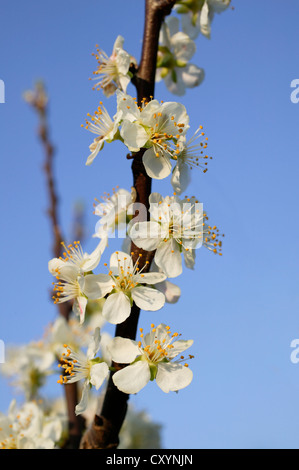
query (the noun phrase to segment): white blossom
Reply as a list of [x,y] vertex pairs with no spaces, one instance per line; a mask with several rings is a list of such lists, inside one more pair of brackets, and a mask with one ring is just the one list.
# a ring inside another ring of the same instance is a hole
[[[139,392],[151,380],[155,379],[158,386],[166,393],[173,391],[177,391],[189,385],[192,381],[193,375],[186,362],[186,358],[180,354],[193,344],[193,340],[177,340],[178,334],[176,333],[171,334],[169,327],[164,324],[160,324],[156,328],[153,324],[150,333],[144,336],[141,328],[141,341],[138,342],[130,339],[119,337],[115,337],[111,342],[109,347],[112,359],[117,362],[130,364],[119,370],[113,374],[113,381],[117,388],[123,392],[129,394],[133,394]],[[174,360],[179,354],[181,356],[176,360]],[[189,359],[193,357],[189,355]]]
[[74,312],[80,317],[81,324],[84,321],[87,302],[87,298],[82,289],[82,284],[85,274],[96,268],[100,260],[107,243],[107,239],[102,239],[98,244],[94,251],[90,254],[83,252],[80,242],[76,241],[68,246],[64,245],[65,250],[62,257],[53,259],[49,261],[48,267],[51,274],[56,277],[57,281],[54,285],[54,303],[61,303],[70,300],[74,300],[73,307]]
[[141,107],[137,105],[136,100],[128,95],[119,92],[117,93],[119,118],[121,119],[121,129],[120,133],[123,140],[128,149],[133,152],[138,152],[142,147],[147,149],[143,155],[143,163],[147,173],[151,178],[160,179],[166,178],[172,172],[172,166],[171,161],[175,155],[178,139],[186,133],[189,127],[189,118],[184,105],[174,102],[164,102],[160,103],[156,100],[152,100],[147,103],[143,103]]
[[126,238],[126,230],[127,224],[132,217],[129,215],[128,210],[131,205],[136,200],[136,190],[132,187],[130,192],[125,189],[118,188],[114,189],[112,194],[105,194],[102,198],[103,202],[96,199],[96,203],[94,205],[94,214],[100,217],[99,221],[96,225],[95,234],[92,236],[100,238],[115,236],[116,229],[118,229],[118,237]]
[[[112,120],[106,108],[104,107],[101,101],[93,116],[87,113],[88,119],[86,119],[85,128],[97,136],[89,147],[90,151],[91,152],[86,161],[86,165],[91,165],[94,160],[103,147],[105,142],[110,143],[117,138],[118,134],[119,120],[119,115],[120,114],[116,113]],[[84,127],[83,123],[80,127]]]
[[164,281],[167,277],[162,273],[150,273],[142,272],[146,267],[148,263],[146,262],[143,268],[139,268],[141,254],[134,265],[131,255],[123,252],[116,251],[111,256],[109,270],[109,274],[91,274],[84,277],[84,291],[89,299],[107,296],[102,313],[104,318],[109,322],[113,324],[122,323],[130,315],[133,302],[141,309],[145,310],[154,311],[158,310],[163,307],[165,300],[164,294],[151,286],[157,283]]
[[181,274],[182,270],[182,253],[188,261],[187,266],[193,268],[195,257],[195,249],[202,243],[203,233],[203,221],[202,206],[196,198],[185,198],[181,200],[177,195],[163,198],[159,193],[152,193],[149,198],[150,208],[150,221],[146,222],[138,222],[132,226],[129,232],[130,237],[138,247],[149,251],[156,250],[154,258],[156,265],[169,277],[175,277]]
[[131,61],[133,58],[123,49],[124,39],[123,37],[119,35],[114,44],[112,53],[110,57],[97,46],[97,52],[95,56],[98,62],[98,67],[94,74],[93,80],[97,80],[94,88],[101,89],[106,97],[113,95],[118,88],[125,92],[128,85],[131,79],[131,75],[129,71]]
[[211,35],[211,24],[215,13],[220,13],[226,10],[229,6],[231,0],[186,0],[179,0],[175,6],[176,12],[181,13],[182,27],[183,31],[192,39],[195,39],[201,33],[209,39]]
[[109,367],[103,360],[96,356],[100,348],[100,343],[101,337],[99,328],[96,328],[93,336],[90,341],[86,354],[82,350],[74,351],[67,345],[65,345],[66,351],[62,354],[61,361],[61,366],[64,370],[64,375],[60,375],[58,382],[62,384],[69,383],[73,383],[82,380],[84,380],[80,402],[76,405],[75,412],[77,415],[85,411],[88,405],[89,390],[92,385],[98,390],[108,375],[109,371]]
[[166,18],[163,24],[160,33],[157,66],[156,81],[164,80],[165,84],[171,93],[181,96],[185,94],[186,88],[192,88],[201,84],[204,78],[204,70],[191,63],[190,60],[193,56],[196,50],[196,46],[194,42],[188,35],[183,32],[179,31],[179,23],[178,18],[171,16]]
[[[171,183],[175,192],[179,195],[186,190],[191,180],[191,170],[199,168],[205,173],[207,170],[207,160],[213,158],[208,156],[205,152],[208,144],[207,143],[208,138],[203,136],[206,134],[202,131],[203,127],[199,126],[193,137],[186,142],[186,137],[184,136],[179,140],[176,155],[174,158],[176,159],[176,164],[172,172]],[[202,139],[200,143],[194,144],[196,139]]]

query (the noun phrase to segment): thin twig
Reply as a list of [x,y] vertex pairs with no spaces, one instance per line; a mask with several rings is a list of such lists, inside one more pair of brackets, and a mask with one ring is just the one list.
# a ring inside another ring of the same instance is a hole
[[[34,92],[29,91],[24,94],[24,98],[33,108],[37,112],[39,119],[38,135],[42,143],[45,157],[44,166],[44,170],[46,177],[46,183],[49,201],[49,207],[47,212],[50,220],[53,238],[53,246],[52,248],[53,256],[59,258],[62,253],[62,244],[63,239],[59,222],[58,213],[58,199],[56,186],[54,176],[54,167],[53,163],[54,155],[54,147],[51,142],[49,135],[48,116],[48,100],[44,86],[41,82],[37,82]],[[68,416],[69,434],[69,438],[66,446],[70,448],[78,448],[82,434],[83,420],[80,416],[75,416],[75,407],[78,402],[78,396],[77,383],[66,385],[64,388]],[[70,301],[56,304],[61,315],[68,321],[72,308],[72,303]]]

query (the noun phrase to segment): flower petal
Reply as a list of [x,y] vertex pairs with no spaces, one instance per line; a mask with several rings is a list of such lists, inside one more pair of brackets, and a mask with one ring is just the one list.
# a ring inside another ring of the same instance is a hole
[[113,324],[118,324],[123,322],[130,314],[131,310],[131,306],[129,298],[122,292],[118,292],[110,295],[106,300],[103,309],[102,314],[105,319],[109,322]]
[[177,242],[172,238],[167,241],[160,243],[155,254],[155,262],[160,269],[170,278],[179,276],[182,272],[182,260],[179,246]]
[[179,162],[175,167],[173,171],[171,179],[171,183],[175,192],[179,195],[186,190],[191,180],[189,168],[187,164],[182,162]]
[[75,408],[75,414],[78,415],[83,413],[86,409],[88,405],[89,393],[89,382],[87,379],[84,383],[82,390],[82,393],[80,401]]
[[141,147],[143,147],[147,141],[149,137],[147,133],[143,127],[137,122],[132,123],[125,119],[122,124],[121,130],[120,134],[129,150],[135,152],[139,151]]
[[149,272],[151,273],[138,274],[135,276],[134,277],[134,282],[136,282],[140,284],[156,284],[165,281],[166,277],[167,276],[163,273],[159,273]]
[[147,251],[152,251],[156,249],[161,241],[161,238],[164,238],[165,234],[163,230],[163,233],[159,223],[154,221],[149,222],[138,222],[133,225],[129,232],[129,236],[133,241],[136,246],[143,249]]
[[157,384],[165,393],[169,393],[171,391],[176,391],[186,387],[191,383],[193,377],[193,373],[189,368],[179,364],[168,362],[170,363],[158,363],[158,371],[156,376],[156,380]]
[[181,291],[180,287],[173,283],[167,280],[163,282],[159,283],[154,286],[159,290],[165,295],[165,299],[167,303],[171,303],[172,304],[176,303],[179,299],[181,295]]
[[139,347],[137,342],[127,338],[119,337],[114,337],[111,341],[107,346],[107,348],[111,355],[112,360],[118,363],[129,363],[133,362],[140,353]]
[[112,274],[117,276],[121,273],[119,272],[121,268],[121,267],[127,271],[133,272],[133,264],[131,256],[124,252],[120,251],[116,251],[111,255],[110,260],[110,270]]
[[113,282],[110,276],[106,274],[99,274],[97,275],[93,274],[89,274],[85,276],[80,280],[80,287],[82,291],[87,297],[88,299],[93,300],[99,299],[103,297],[109,293],[113,288]]
[[177,340],[172,343],[172,347],[173,346],[168,353],[168,357],[171,358],[173,358],[179,355],[187,349],[192,346],[193,342],[193,340]]
[[96,268],[100,261],[102,255],[107,245],[107,238],[103,238],[98,244],[94,251],[90,254],[86,255],[86,259],[83,266],[84,272],[92,271],[92,270]]
[[128,394],[133,394],[137,393],[149,382],[150,378],[150,371],[148,363],[144,361],[139,361],[122,369],[116,372],[113,376],[113,381],[117,388],[121,391]]
[[98,390],[104,381],[107,377],[109,373],[109,370],[108,365],[104,362],[95,364],[91,367],[90,376],[90,383],[95,386],[96,390]]
[[82,296],[78,296],[74,301],[73,305],[73,309],[74,313],[80,317],[80,324],[82,324],[83,323],[85,318],[85,314],[87,302],[88,301],[86,297]]
[[155,311],[160,309],[164,306],[165,302],[165,297],[163,293],[153,288],[145,286],[138,286],[133,288],[131,292],[132,297],[134,301],[139,308],[143,310],[151,311]]
[[93,161],[96,157],[103,147],[104,143],[104,139],[103,138],[96,142],[96,145],[92,144],[91,145],[90,147],[91,153],[88,157],[86,161],[86,166],[87,166],[91,165]]
[[146,150],[143,156],[143,163],[145,167],[147,173],[151,178],[158,179],[162,179],[167,177],[171,172],[172,168],[170,160],[165,154],[157,157],[152,146],[150,149]]

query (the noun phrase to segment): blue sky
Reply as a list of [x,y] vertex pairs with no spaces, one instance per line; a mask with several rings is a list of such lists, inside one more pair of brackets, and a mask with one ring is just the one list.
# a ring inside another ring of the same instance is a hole
[[[281,2],[277,0],[233,0],[234,8],[214,17],[211,40],[201,36],[196,39],[197,51],[191,62],[205,69],[206,75],[203,84],[179,99],[168,92],[163,83],[156,85],[156,98],[166,101],[181,101],[190,115],[191,133],[202,123],[209,138],[209,152],[213,157],[206,174],[195,173],[187,194],[198,196],[212,220],[225,234],[223,256],[219,257],[203,249],[198,253],[195,271],[187,270],[176,280],[182,290],[181,300],[175,305],[167,305],[161,312],[141,312],[140,327],[164,321],[186,338],[194,338],[192,367],[194,379],[191,385],[177,394],[163,394],[154,382],[132,399],[139,408],[146,408],[153,418],[163,425],[163,446],[169,448],[299,448],[298,417],[299,365],[290,362],[291,340],[299,338],[298,247],[298,139],[299,105],[291,102],[291,81],[299,77],[297,52],[299,4],[296,0]],[[116,144],[107,145],[90,168],[84,167],[92,135],[81,128],[87,112],[93,112],[100,98],[113,114],[115,107],[114,98],[106,100],[92,89],[88,79],[95,67],[95,60],[91,55],[96,44],[109,53],[118,34],[125,37],[125,49],[140,60],[143,26],[143,2],[139,0],[105,2],[100,0],[51,2],[3,0],[0,22],[0,77],[5,83],[6,103],[0,104],[1,194],[0,202],[2,221],[0,252],[2,296],[1,300],[0,337],[6,344],[23,343],[40,338],[46,325],[56,317],[56,310],[47,297],[52,280],[47,269],[52,241],[46,211],[48,204],[42,167],[43,157],[36,135],[37,118],[22,99],[22,93],[41,78],[45,81],[50,98],[50,116],[51,136],[56,148],[55,171],[60,199],[60,216],[64,233],[69,236],[71,231],[73,204],[79,200],[85,203],[88,234],[86,251],[95,245],[91,237],[96,221],[92,211],[93,200],[118,185],[129,189],[132,183],[130,164],[125,158],[126,148]],[[0,411],[6,411],[13,394],[0,377]],[[153,181],[153,189],[165,195],[173,192],[169,180]],[[134,94],[135,90],[129,86],[128,92]]]

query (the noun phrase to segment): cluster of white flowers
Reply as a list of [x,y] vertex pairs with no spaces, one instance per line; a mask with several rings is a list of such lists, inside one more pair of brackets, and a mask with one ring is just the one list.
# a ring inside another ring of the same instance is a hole
[[[133,303],[141,310],[152,312],[160,310],[166,302],[173,303],[177,302],[181,294],[180,288],[167,279],[181,276],[184,266],[194,269],[196,250],[202,246],[220,255],[222,243],[218,228],[210,225],[202,204],[196,197],[180,197],[191,181],[191,170],[198,168],[205,174],[209,157],[206,153],[208,142],[202,125],[198,126],[193,136],[188,139],[189,116],[184,105],[175,101],[160,102],[152,97],[140,103],[126,92],[130,77],[129,67],[134,61],[130,55],[123,50],[123,38],[118,37],[110,57],[98,49],[96,57],[99,65],[94,78],[101,77],[96,86],[101,88],[106,96],[116,95],[116,109],[113,118],[101,101],[93,116],[88,113],[85,128],[97,135],[89,147],[90,153],[85,164],[90,166],[105,144],[118,140],[123,143],[131,153],[132,159],[139,153],[148,176],[157,180],[169,178],[174,191],[174,195],[164,197],[156,192],[149,196],[149,219],[146,210],[136,202],[136,189],[127,190],[118,187],[94,203],[94,212],[99,218],[94,235],[101,240],[91,254],[84,253],[78,241],[65,246],[65,251],[60,259],[52,259],[49,263],[49,270],[56,279],[54,283],[54,303],[73,301],[73,310],[79,316],[81,326],[85,321],[85,312],[91,302],[102,302],[102,316],[105,322],[116,325],[124,322],[131,314]],[[60,364],[64,371],[58,383],[83,382],[82,397],[76,408],[76,414],[85,412],[88,402],[89,390],[93,387],[99,389],[112,369],[114,383],[121,391],[130,394],[139,392],[150,380],[155,380],[163,392],[176,391],[188,386],[192,379],[192,373],[183,357],[177,361],[172,360],[192,345],[193,341],[172,341],[177,334],[171,335],[169,327],[161,323],[139,341],[118,337],[107,343],[108,360],[96,355],[100,348],[101,335],[100,328],[96,328],[86,353],[76,351],[70,344],[66,344]],[[184,31],[179,31],[179,18],[171,16],[165,20],[161,30],[156,79],[164,78],[169,89],[176,94],[183,94],[186,86],[192,87],[202,82],[204,71],[189,62],[196,50],[195,43],[188,33],[184,19]],[[208,7],[210,22],[213,11],[217,11],[217,2],[208,1],[202,2],[177,2],[177,11],[185,19],[192,14],[192,23],[199,15],[203,18]],[[124,239],[121,250],[111,253],[109,263],[103,263],[104,269],[99,266],[110,237],[115,237],[115,229],[121,230]],[[111,362],[129,365],[116,371],[111,368]],[[152,263],[142,258],[146,252],[153,252]],[[140,253],[131,250],[131,246],[140,249]]]
[[[160,389],[166,393],[183,389],[191,383],[193,376],[188,363],[194,356],[181,354],[193,344],[193,340],[182,340],[163,323],[151,326],[151,331],[145,334],[140,327],[140,341],[117,336],[113,338],[102,330],[106,322],[117,326],[129,318],[134,303],[140,310],[156,312],[162,309],[165,303],[176,303],[182,294],[180,288],[169,280],[182,274],[184,265],[190,269],[194,269],[196,250],[202,246],[221,255],[222,240],[217,227],[210,225],[202,203],[195,197],[180,197],[189,185],[194,167],[206,173],[209,157],[206,150],[209,142],[200,124],[192,137],[186,138],[190,127],[188,114],[184,105],[175,101],[164,102],[151,98],[140,103],[126,92],[137,66],[134,58],[123,49],[124,39],[118,35],[110,57],[96,45],[97,68],[92,79],[96,82],[93,88],[102,91],[106,98],[115,95],[116,99],[115,113],[112,118],[101,100],[93,115],[88,114],[84,127],[96,135],[90,146],[86,164],[90,166],[105,145],[117,140],[123,143],[131,153],[131,158],[142,157],[143,166],[149,178],[160,180],[169,177],[174,193],[165,197],[156,191],[149,196],[149,211],[138,203],[136,189],[127,190],[118,187],[94,203],[94,214],[99,217],[93,237],[99,240],[91,253],[84,252],[80,242],[63,243],[62,257],[49,260],[48,268],[53,278],[53,303],[72,302],[73,315],[68,321],[61,316],[50,326],[43,340],[8,351],[7,360],[1,369],[3,374],[14,379],[14,385],[23,391],[26,402],[19,410],[13,401],[6,416],[0,412],[0,448],[55,448],[62,438],[65,419],[39,404],[41,389],[49,376],[58,372],[60,384],[81,383],[81,397],[75,409],[77,415],[86,413],[92,400],[92,389],[99,390],[111,371],[114,385],[125,394],[136,394],[154,379]],[[200,32],[209,38],[214,13],[225,11],[231,0],[177,0],[175,10],[179,17],[169,16],[163,23],[160,34],[157,60],[156,81],[163,80],[172,94],[183,95],[186,89],[199,85],[204,78],[204,70],[190,62],[196,51],[195,39]],[[109,263],[100,264],[110,238],[114,236],[118,228],[118,237],[124,239],[120,250],[111,253]],[[146,252],[152,252],[151,262],[146,259]]]
[[51,449],[55,448],[62,434],[62,421],[57,417],[48,415],[39,404],[33,401],[28,401],[19,409],[14,399],[9,408],[8,414],[0,413],[0,449]]

